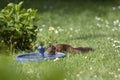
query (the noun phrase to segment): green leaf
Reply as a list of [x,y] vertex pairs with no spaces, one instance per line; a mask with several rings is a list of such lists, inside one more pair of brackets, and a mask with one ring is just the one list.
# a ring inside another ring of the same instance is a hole
[[23,3],[23,1],[19,2],[21,3],[15,5],[15,8],[16,12],[19,12]]
[[6,6],[9,7],[14,7],[14,4],[12,3],[10,3]]
[[[8,4],[5,8],[0,11],[0,32],[5,34],[6,35],[10,34],[9,35],[9,36],[10,37],[2,35],[2,37],[4,36],[4,40],[9,41],[10,38],[12,38],[13,42],[12,40],[13,44],[15,40],[17,43],[16,47],[20,49],[24,49],[22,48],[26,49],[24,48],[29,47],[32,41],[24,42],[27,40],[31,40],[31,36],[33,36],[32,38],[34,37],[35,39],[36,35],[33,35],[37,33],[35,30],[37,29],[32,25],[34,25],[34,21],[38,19],[37,18],[36,15],[35,17],[37,10],[31,9],[32,8],[28,9],[21,9],[23,3],[21,0],[21,2],[17,4],[11,3]],[[7,42],[5,43],[9,46],[11,45]],[[22,47],[20,46],[23,45]],[[1,39],[1,35],[0,37]]]

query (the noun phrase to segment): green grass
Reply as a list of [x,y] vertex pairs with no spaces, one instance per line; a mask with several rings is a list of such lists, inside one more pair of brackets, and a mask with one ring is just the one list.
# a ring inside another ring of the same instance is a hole
[[[40,21],[36,23],[38,26],[43,29],[43,31],[37,34],[47,35],[48,31],[48,28],[51,26],[55,28],[56,30],[59,25],[60,27],[63,31],[56,34],[54,32],[54,41],[52,42],[61,43],[67,43],[76,47],[79,46],[88,47],[92,47],[96,50],[95,51],[76,55],[70,53],[66,53],[67,57],[63,59],[59,59],[58,61],[50,60],[52,61],[31,62],[19,63],[15,61],[17,54],[9,55],[10,56],[0,55],[0,70],[3,70],[0,74],[5,73],[2,75],[0,75],[0,80],[53,80],[120,80],[120,48],[115,48],[115,46],[120,46],[119,42],[115,44],[115,40],[120,41],[120,31],[119,26],[120,22],[117,22],[119,23],[115,25],[112,23],[116,20],[119,20],[120,15],[120,9],[117,7],[120,5],[120,1],[112,0],[111,2],[108,0],[102,2],[102,1],[98,0],[98,1],[94,0],[90,1],[88,0],[75,2],[77,1],[62,1],[58,0],[54,1],[41,1],[37,0],[33,1],[25,0],[24,3],[24,7],[30,8],[35,8],[39,10],[38,15],[42,17]],[[42,37],[38,37],[38,39],[37,46],[39,42]],[[46,41],[48,39],[49,35],[44,37]],[[95,19],[99,16],[100,20]],[[118,30],[113,31],[115,27]],[[114,6],[117,9],[113,10]],[[46,27],[41,27],[44,26]]]

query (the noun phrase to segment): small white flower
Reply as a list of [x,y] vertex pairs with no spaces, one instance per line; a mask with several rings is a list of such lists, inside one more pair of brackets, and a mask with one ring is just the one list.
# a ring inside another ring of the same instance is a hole
[[49,27],[49,31],[54,32],[55,30],[55,28],[53,27]]
[[111,41],[115,40],[111,38]]
[[60,26],[56,27],[59,29],[62,27]]
[[58,30],[55,30],[55,33],[58,34],[59,33]]
[[99,17],[95,17],[96,20],[99,21],[102,19]]
[[61,32],[65,30],[62,29],[57,29]]
[[80,77],[80,74],[75,75],[78,77]]
[[113,76],[116,78],[118,78],[118,76],[116,75]]
[[115,46],[115,48],[120,48],[120,46]]
[[101,26],[98,22],[97,25],[98,27],[102,27]]
[[110,40],[112,38],[109,37],[106,39]]
[[112,29],[112,31],[115,31],[115,29]]
[[38,30],[41,32],[44,30],[42,28]]
[[71,32],[73,29],[74,28],[70,28]]
[[109,28],[109,25],[105,25],[105,27]]
[[116,10],[116,7],[112,7],[113,10]]
[[120,71],[120,68],[118,68],[118,71]]
[[120,9],[120,6],[118,6],[118,9]]
[[118,25],[119,24],[119,20],[117,20],[113,21],[114,26],[115,25]]
[[85,59],[87,59],[87,56],[85,56]]
[[112,30],[113,31],[117,31],[118,29],[114,27]]
[[68,80],[66,78],[63,80]]
[[114,72],[109,72],[110,75],[114,75],[116,73]]
[[94,75],[94,78],[97,78],[97,75]]
[[91,70],[94,68],[90,67],[90,71]]
[[58,59],[60,58],[56,58],[56,59],[53,60],[55,61],[60,60]]
[[72,37],[72,35],[69,36]]
[[114,43],[120,43],[120,41],[114,40]]
[[113,44],[113,48],[114,47],[117,45]]
[[44,23],[42,26],[43,27],[45,27]]

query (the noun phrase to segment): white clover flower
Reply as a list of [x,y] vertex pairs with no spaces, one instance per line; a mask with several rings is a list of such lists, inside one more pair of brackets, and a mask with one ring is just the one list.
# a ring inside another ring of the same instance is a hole
[[117,45],[113,44],[113,48],[114,47]]
[[118,25],[119,24],[119,20],[115,20],[114,22],[113,20],[113,25]]
[[105,25],[105,27],[109,28],[109,25]]
[[42,28],[38,30],[41,32],[44,30]]
[[120,48],[120,46],[115,46],[115,48]]
[[92,66],[91,68],[90,66],[90,70],[93,70]]
[[85,60],[86,59],[89,57],[85,56]]
[[60,32],[57,30],[55,30],[55,33],[58,34]]
[[95,17],[96,20],[99,21],[102,19],[99,17]]
[[97,78],[97,75],[94,75],[94,78]]
[[120,73],[117,77],[117,79],[120,79]]
[[118,71],[120,71],[120,68],[118,68]]
[[62,27],[60,26],[56,27],[59,29]]
[[114,40],[114,43],[120,43],[120,41],[116,40]]
[[118,6],[118,9],[120,9],[120,6]]
[[116,53],[120,52],[118,51],[120,50],[115,50]]
[[114,72],[109,72],[110,75],[114,75],[116,73]]
[[118,30],[115,26],[112,30],[113,31],[117,31]]
[[112,41],[115,39],[111,38],[111,42]]
[[58,28],[59,32],[65,31],[64,30],[60,28],[59,30]]
[[102,27],[101,26],[98,22],[97,25],[98,27]]
[[83,72],[84,71],[80,71],[79,74],[82,74]]
[[70,37],[73,37],[73,35],[70,35]]
[[42,27],[43,27],[47,26],[43,24]]
[[115,31],[115,29],[112,29],[112,31]]
[[112,38],[109,37],[106,39],[110,40]]
[[70,30],[72,31],[73,29],[71,26]]
[[106,19],[105,22],[106,24],[110,24],[109,23]]
[[113,10],[116,10],[116,7],[112,7]]
[[49,31],[54,32],[55,30],[55,28],[53,27],[49,27]]
[[116,75],[113,76],[116,78],[118,78],[118,76]]
[[80,74],[76,74],[77,77],[80,77]]
[[66,78],[63,80],[68,80]]
[[59,59],[59,58],[55,58],[54,61],[60,60]]

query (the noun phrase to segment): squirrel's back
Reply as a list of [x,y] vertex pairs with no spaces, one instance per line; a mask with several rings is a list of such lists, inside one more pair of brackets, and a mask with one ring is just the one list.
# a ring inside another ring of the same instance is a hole
[[78,53],[82,52],[93,51],[95,49],[88,47],[79,47],[75,48],[70,45],[66,44],[58,44],[54,45],[50,47],[46,50],[48,53],[57,52],[62,52],[66,51],[72,53]]

